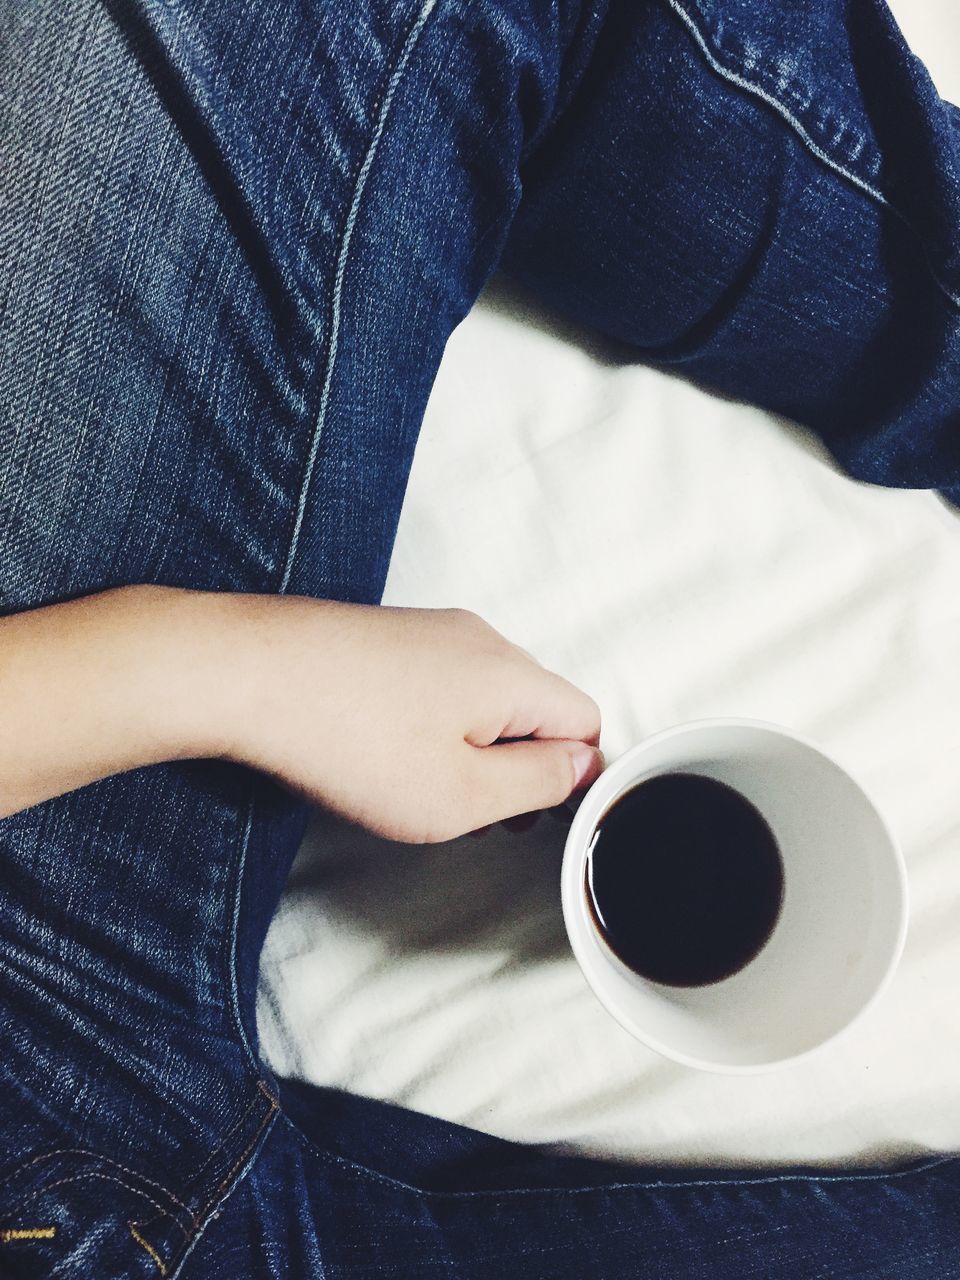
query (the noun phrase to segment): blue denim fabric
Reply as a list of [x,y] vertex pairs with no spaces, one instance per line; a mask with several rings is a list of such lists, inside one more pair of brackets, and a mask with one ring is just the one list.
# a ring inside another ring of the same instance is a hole
[[859,479],[884,485],[940,489],[960,504],[960,111],[938,98],[921,63],[909,53],[883,0],[664,0],[612,12],[575,104],[532,160],[506,260],[515,275],[543,299],[626,344],[637,356],[814,427],[842,466]]
[[[933,486],[960,500],[960,134],[957,113],[939,100],[878,0],[382,0],[215,3],[210,0],[1,0],[0,34],[0,610],[8,613],[131,581],[378,601],[425,401],[447,337],[501,261],[544,301],[624,342],[627,351],[812,424],[853,474],[884,484]],[[628,1168],[549,1156],[389,1106],[275,1079],[259,1058],[253,1007],[259,948],[305,824],[305,807],[267,779],[219,762],[180,762],[116,776],[0,822],[0,1277],[500,1278],[942,1278],[960,1274],[960,1165],[941,1156],[899,1170],[834,1174]]]

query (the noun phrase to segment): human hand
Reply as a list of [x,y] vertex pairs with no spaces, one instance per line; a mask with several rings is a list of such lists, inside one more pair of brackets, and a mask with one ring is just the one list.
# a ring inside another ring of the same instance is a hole
[[239,668],[237,712],[229,737],[215,751],[271,774],[293,790],[389,839],[420,843],[445,840],[494,821],[555,805],[597,776],[604,766],[598,747],[601,714],[592,699],[558,675],[551,673],[473,614],[459,610],[436,610],[348,605],[301,597],[233,596],[237,625],[231,628],[231,649]]

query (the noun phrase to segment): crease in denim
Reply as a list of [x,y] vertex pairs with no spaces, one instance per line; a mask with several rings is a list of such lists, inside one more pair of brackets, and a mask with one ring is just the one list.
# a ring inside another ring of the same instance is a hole
[[715,73],[742,90],[759,98],[772,108],[784,119],[811,154],[832,170],[885,208],[911,231],[919,244],[931,278],[941,292],[956,308],[960,309],[960,297],[941,279],[935,266],[930,258],[927,244],[908,217],[877,188],[839,162],[820,146],[786,105],[763,87],[729,67],[718,58],[695,20],[679,0],[665,0],[668,6],[687,29],[707,63]]

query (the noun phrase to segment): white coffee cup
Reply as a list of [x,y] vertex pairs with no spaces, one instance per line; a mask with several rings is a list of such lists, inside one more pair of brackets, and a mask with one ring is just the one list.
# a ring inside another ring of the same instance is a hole
[[[903,949],[907,923],[906,869],[895,838],[867,794],[835,760],[801,736],[781,726],[747,719],[712,719],[677,725],[646,739],[609,766],[583,797],[568,833],[562,869],[562,905],[567,930],[576,959],[599,1000],[624,1027],[651,1048],[685,1065],[725,1073],[753,1073],[790,1064],[834,1040],[873,1004],[891,978]],[[784,896],[781,914],[766,945],[743,969],[718,983],[696,988],[671,987],[643,979],[620,961],[601,938],[590,910],[585,884],[587,857],[599,821],[619,797],[642,781],[666,772],[696,773],[730,785],[748,799],[765,818],[779,845],[784,867]]]

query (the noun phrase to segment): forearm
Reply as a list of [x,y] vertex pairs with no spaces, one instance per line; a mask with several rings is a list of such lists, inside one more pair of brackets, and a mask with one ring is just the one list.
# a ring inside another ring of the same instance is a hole
[[588,696],[543,667],[472,614],[457,610],[383,608],[296,597],[131,586],[0,619],[0,818],[112,774],[174,759],[217,757],[263,771],[295,793],[392,839],[419,842],[448,839],[491,821],[559,803],[601,771],[599,710]]
[[220,754],[220,744],[228,740],[235,690],[231,690],[229,615],[239,597],[137,585],[0,618],[0,816],[4,816],[109,775],[160,761]]

